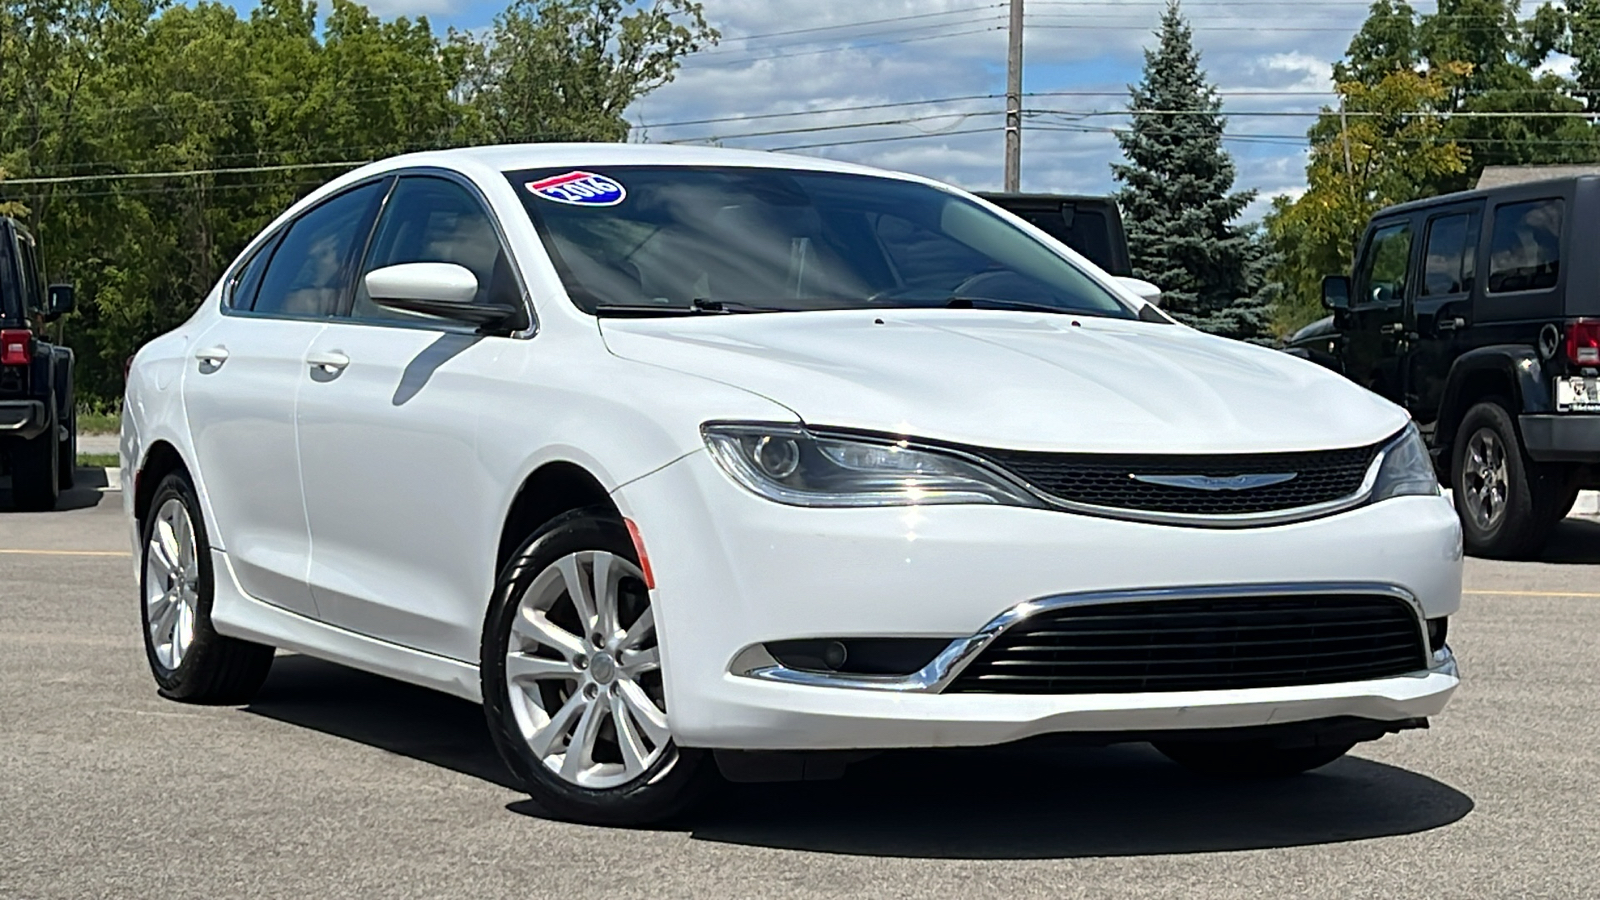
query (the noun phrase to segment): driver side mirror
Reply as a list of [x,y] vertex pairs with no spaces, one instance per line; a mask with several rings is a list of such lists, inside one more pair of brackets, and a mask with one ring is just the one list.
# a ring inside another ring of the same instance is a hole
[[1348,310],[1350,305],[1350,279],[1343,275],[1330,275],[1324,277],[1322,284],[1322,304],[1325,308],[1336,312]]
[[476,274],[463,266],[453,263],[423,262],[400,264],[372,270],[363,279],[369,296],[376,305],[403,312],[423,314],[474,326],[481,331],[514,330],[524,321],[523,310],[509,305],[474,302],[480,292]]
[[1147,281],[1133,277],[1117,276],[1116,280],[1121,286],[1153,306],[1159,307],[1162,291],[1159,287]]
[[46,307],[42,314],[46,321],[53,321],[75,310],[75,291],[72,284],[56,284],[48,286]]

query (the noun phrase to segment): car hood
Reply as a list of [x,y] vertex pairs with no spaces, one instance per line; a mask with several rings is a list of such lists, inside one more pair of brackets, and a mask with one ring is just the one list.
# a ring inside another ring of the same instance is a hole
[[1082,452],[1227,453],[1311,450],[1372,444],[1396,433],[1408,420],[1403,410],[1331,372],[1277,351],[1214,337],[1179,325],[1008,311],[938,310],[844,311],[600,320],[604,340],[614,355],[744,388],[790,408],[808,425],[871,430],[979,446]]

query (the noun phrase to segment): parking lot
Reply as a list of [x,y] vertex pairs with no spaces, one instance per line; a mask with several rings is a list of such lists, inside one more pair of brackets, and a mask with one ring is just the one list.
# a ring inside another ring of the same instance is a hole
[[1448,710],[1426,731],[1392,736],[1310,776],[1278,783],[1227,784],[1189,775],[1142,745],[1097,749],[1028,746],[956,752],[887,754],[859,765],[840,783],[728,787],[692,817],[660,830],[608,830],[550,821],[508,785],[476,706],[303,657],[282,654],[258,700],[245,708],[186,707],[160,700],[146,670],[119,494],[80,486],[55,514],[16,514],[0,488],[0,892],[7,897],[882,897],[1448,897],[1593,896],[1600,879],[1600,641],[1600,519],[1569,518],[1541,563],[1468,562],[1466,606],[1450,627],[1466,681]]

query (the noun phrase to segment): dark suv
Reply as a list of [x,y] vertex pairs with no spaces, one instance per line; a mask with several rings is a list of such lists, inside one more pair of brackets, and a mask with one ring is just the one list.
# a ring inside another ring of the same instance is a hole
[[1107,273],[1119,276],[1131,276],[1132,270],[1125,230],[1114,198],[1106,197],[1048,194],[994,193],[979,193],[978,196],[1022,218],[1079,253]]
[[61,488],[71,486],[76,460],[76,424],[74,407],[72,351],[47,340],[42,327],[73,309],[73,289],[67,285],[44,286],[37,243],[27,229],[13,219],[0,216],[0,466],[11,474],[13,501],[20,509],[54,509]]
[[1600,361],[1600,255],[1590,243],[1600,231],[1600,177],[1586,176],[1452,194],[1385,209],[1372,217],[1358,250],[1352,276],[1329,276],[1323,283],[1323,303],[1334,315],[1295,334],[1286,349],[1329,366],[1408,409],[1428,438],[1441,479],[1453,489],[1468,551],[1483,556],[1522,557],[1538,552],[1552,528],[1571,509],[1579,489],[1600,485]]

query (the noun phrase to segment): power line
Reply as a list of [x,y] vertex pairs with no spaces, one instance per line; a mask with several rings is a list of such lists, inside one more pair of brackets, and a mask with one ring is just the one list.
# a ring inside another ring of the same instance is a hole
[[837,24],[794,29],[772,32],[723,38],[724,41],[744,41],[806,33],[853,28],[857,27],[961,14],[999,8],[1005,4],[997,2],[981,6],[934,12],[907,15]]
[[983,133],[998,133],[993,127],[978,128],[939,132],[929,132],[916,134],[856,139],[832,142],[822,142],[767,148],[771,152],[784,152],[796,150],[888,142],[936,137],[945,137]]
[[929,104],[995,99],[1003,95],[995,94],[984,94],[922,100],[903,101],[809,110],[748,115],[740,115],[662,123],[639,123],[633,126],[641,129],[679,127],[683,126],[778,118],[831,114],[835,113],[884,109]]
[[871,127],[882,127],[914,124],[918,122],[954,118],[961,120],[976,117],[1003,115],[1003,110],[988,111],[956,112],[937,113],[920,116],[870,122],[843,123],[767,131],[673,139],[659,142],[665,144],[693,143],[794,134],[813,133]]
[[724,65],[734,65],[773,59],[778,59],[876,48],[932,40],[958,37],[1003,30],[1004,26],[991,26],[987,27],[954,32],[946,34],[921,36],[898,40],[815,49],[788,53],[779,53],[732,59],[718,59],[708,64],[683,67],[687,72]]

